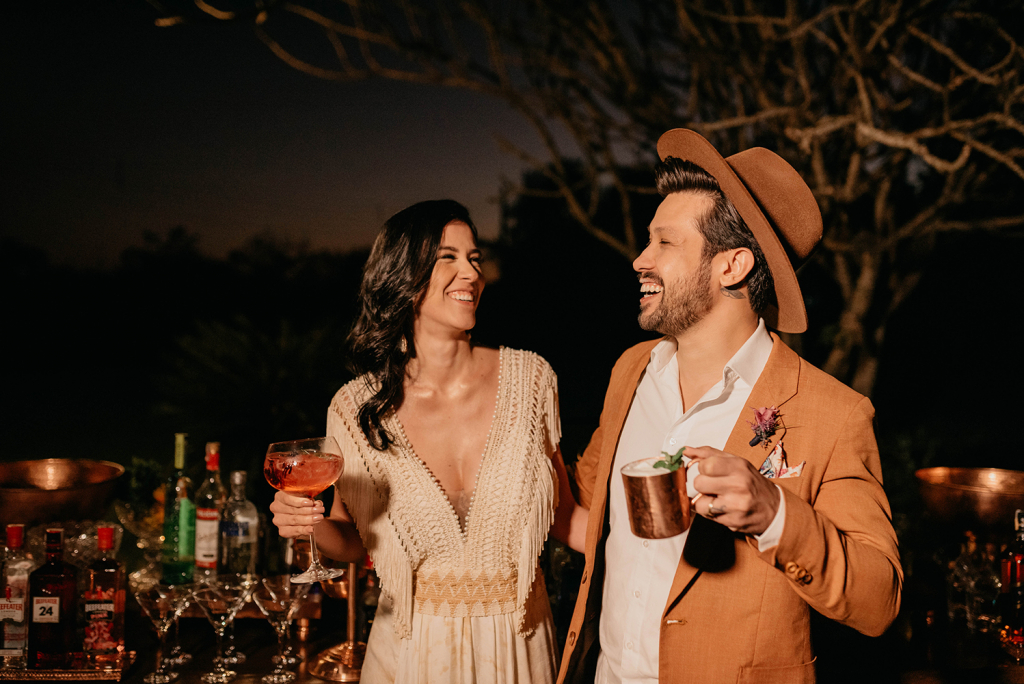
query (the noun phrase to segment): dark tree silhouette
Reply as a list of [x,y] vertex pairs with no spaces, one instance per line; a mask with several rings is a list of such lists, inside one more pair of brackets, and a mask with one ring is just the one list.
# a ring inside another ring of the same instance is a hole
[[[637,196],[654,192],[649,184],[632,181],[630,169],[648,167],[654,158],[653,144],[664,130],[685,125],[706,135],[726,154],[754,145],[768,146],[790,160],[810,183],[822,209],[827,233],[815,259],[822,273],[834,281],[842,303],[819,363],[828,371],[870,395],[890,317],[917,285],[924,261],[942,231],[999,230],[1022,226],[1024,107],[1021,1],[925,0],[864,0],[840,4],[809,0],[707,2],[699,0],[523,0],[519,2],[383,0],[307,1],[225,0],[219,5],[201,0],[150,0],[165,27],[199,20],[251,22],[256,35],[283,61],[313,76],[338,81],[383,78],[474,90],[502,99],[529,121],[547,150],[547,159],[534,159],[516,141],[501,141],[506,151],[528,161],[552,183],[544,193],[564,201],[569,216],[591,235],[631,260],[645,238],[631,210]],[[619,214],[610,221],[601,214],[608,190],[618,195]],[[537,191],[510,184],[503,190],[506,196]]]

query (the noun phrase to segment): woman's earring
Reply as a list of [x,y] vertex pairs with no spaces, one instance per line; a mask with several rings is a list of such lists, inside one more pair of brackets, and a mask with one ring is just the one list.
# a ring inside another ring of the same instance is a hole
[[406,339],[403,335],[400,339],[399,347],[400,353],[405,353],[408,351],[408,347]]

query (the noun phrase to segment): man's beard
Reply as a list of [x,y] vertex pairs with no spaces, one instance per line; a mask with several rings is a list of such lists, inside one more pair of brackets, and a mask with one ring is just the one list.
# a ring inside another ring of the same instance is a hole
[[640,276],[655,280],[663,287],[660,304],[646,313],[642,309],[637,319],[642,329],[668,335],[675,336],[685,331],[701,321],[712,308],[714,299],[709,287],[711,274],[711,260],[702,257],[698,270],[688,277],[680,281],[670,290],[659,277],[649,273],[641,273]]

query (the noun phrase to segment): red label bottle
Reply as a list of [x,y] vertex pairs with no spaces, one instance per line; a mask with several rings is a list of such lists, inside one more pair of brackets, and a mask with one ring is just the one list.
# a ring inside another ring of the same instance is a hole
[[63,529],[46,529],[46,562],[32,573],[29,578],[28,607],[31,612],[29,618],[28,655],[29,667],[36,669],[58,669],[71,667],[73,652],[81,647],[76,641],[77,595],[76,586],[77,573],[75,567],[63,561]]

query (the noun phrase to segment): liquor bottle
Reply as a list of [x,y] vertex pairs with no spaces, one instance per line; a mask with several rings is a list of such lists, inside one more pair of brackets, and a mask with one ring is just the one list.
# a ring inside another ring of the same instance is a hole
[[72,653],[81,645],[76,643],[77,593],[77,572],[75,567],[63,560],[63,528],[46,529],[46,562],[30,574],[28,595],[31,613],[28,634],[28,667],[36,669],[65,669],[71,666]]
[[1005,627],[1010,635],[1024,641],[1024,614],[1022,614],[1022,602],[1024,602],[1024,510],[1016,509],[1014,516],[1015,537],[1001,557],[1001,588],[1000,599],[1001,607],[1000,614]]
[[968,590],[973,580],[974,566],[973,558],[976,551],[976,538],[972,531],[965,532],[966,540],[960,547],[960,555],[951,563],[947,579],[947,604],[949,624],[954,625],[967,625],[970,621]]
[[1024,569],[1024,510],[1016,509],[1014,516],[1015,537],[1001,558],[1001,571],[1002,593],[1006,594],[1019,593],[1024,589],[1022,573]]
[[218,442],[209,442],[206,446],[206,477],[197,490],[195,502],[196,510],[195,553],[195,579],[199,581],[216,576],[219,553],[220,521],[226,498],[226,490],[221,482],[219,470],[220,446]]
[[124,652],[125,580],[123,566],[114,559],[113,527],[102,526],[97,529],[97,547],[101,556],[87,568],[86,587],[83,595],[84,603],[84,633],[83,650],[88,663],[102,667],[118,666]]
[[259,513],[254,504],[245,497],[247,474],[244,470],[232,471],[230,476],[231,494],[225,503],[220,526],[220,562],[218,566],[218,573],[255,575],[258,552],[259,530]]
[[27,556],[24,550],[24,526],[19,524],[11,524],[6,526],[6,546],[7,550],[0,585],[0,618],[2,622],[2,645],[0,645],[0,669],[24,669],[26,665],[27,630],[25,603],[28,590],[28,577],[37,564]]
[[195,508],[191,499],[192,481],[184,472],[185,462],[186,434],[178,432],[175,436],[175,447],[174,468],[165,486],[164,539],[162,553],[162,582],[173,585],[189,583],[192,579],[194,563],[195,527]]

